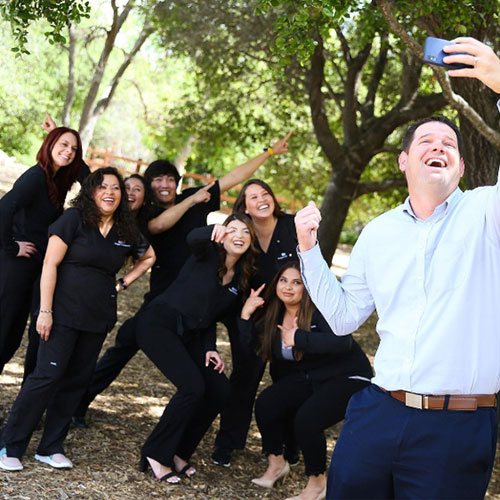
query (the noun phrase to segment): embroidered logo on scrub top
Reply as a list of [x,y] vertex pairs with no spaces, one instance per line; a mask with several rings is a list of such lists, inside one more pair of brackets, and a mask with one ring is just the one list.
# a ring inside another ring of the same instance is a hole
[[288,254],[285,252],[281,252],[281,253],[277,258],[278,262],[280,260],[286,259],[293,256],[291,255],[293,254]]
[[121,247],[130,248],[131,246],[131,245],[124,241],[119,240],[113,243],[115,244],[113,245]]

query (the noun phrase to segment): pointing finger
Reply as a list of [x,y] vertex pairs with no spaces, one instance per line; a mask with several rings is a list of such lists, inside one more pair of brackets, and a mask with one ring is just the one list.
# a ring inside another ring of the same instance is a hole
[[212,188],[215,184],[216,180],[213,180],[213,181],[206,185],[201,188],[202,190],[207,191]]

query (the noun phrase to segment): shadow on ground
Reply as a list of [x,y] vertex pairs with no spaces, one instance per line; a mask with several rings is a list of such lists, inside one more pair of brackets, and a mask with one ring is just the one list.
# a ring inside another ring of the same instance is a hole
[[[116,382],[95,401],[89,412],[90,428],[86,430],[71,430],[66,443],[67,454],[75,462],[75,468],[69,471],[57,471],[34,461],[33,456],[40,432],[35,433],[24,460],[25,468],[22,473],[7,473],[0,470],[0,499],[141,499],[161,497],[176,499],[246,499],[257,498],[282,499],[299,493],[304,483],[303,464],[294,467],[286,482],[269,492],[251,484],[251,478],[259,476],[265,468],[265,461],[260,453],[260,438],[256,425],[252,424],[246,450],[236,453],[229,470],[211,464],[210,455],[216,433],[212,429],[202,442],[192,461],[199,471],[192,480],[184,480],[181,485],[170,486],[153,480],[151,476],[140,473],[137,468],[140,447],[161,414],[164,406],[173,393],[173,388],[143,354],[139,353],[124,370]],[[22,364],[23,345],[12,362],[8,364],[0,379],[0,419],[5,417],[17,393],[22,375]],[[128,318],[139,306],[147,285],[147,276],[143,278],[119,297],[119,324]],[[374,333],[374,317],[355,335],[367,352],[373,355],[378,339]],[[497,462],[489,490],[489,498],[500,498],[500,468],[497,451]],[[219,349],[230,366],[229,344],[225,332],[220,330]],[[339,425],[328,430],[328,442],[330,455],[340,429]],[[116,329],[109,335],[105,347],[113,342]],[[270,382],[267,373],[261,387]]]

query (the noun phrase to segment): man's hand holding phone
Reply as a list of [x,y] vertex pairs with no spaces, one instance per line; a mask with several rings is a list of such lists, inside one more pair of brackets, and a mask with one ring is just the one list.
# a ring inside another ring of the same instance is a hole
[[471,37],[459,37],[443,49],[446,54],[443,61],[448,64],[465,63],[471,65],[471,67],[462,69],[454,69],[448,72],[449,76],[454,77],[466,77],[478,79],[495,92],[500,94],[500,59],[489,46]]
[[424,62],[446,68],[450,77],[465,77],[478,79],[495,92],[500,94],[500,59],[490,47],[483,43],[471,37],[460,37],[450,41],[432,37],[428,37],[425,41],[424,48]]

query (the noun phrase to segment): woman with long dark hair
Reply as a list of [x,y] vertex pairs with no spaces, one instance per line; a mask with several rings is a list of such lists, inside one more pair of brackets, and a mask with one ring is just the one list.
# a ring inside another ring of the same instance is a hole
[[[124,179],[129,211],[134,215],[138,226],[142,234],[147,238],[147,219],[145,215],[150,198],[148,189],[143,176],[135,173]],[[35,304],[31,318],[31,322],[29,330],[29,343],[26,351],[24,369],[23,382],[35,368],[39,342],[39,336],[36,330],[36,320],[38,312],[38,304]],[[87,427],[83,419],[74,418],[73,424],[80,427]],[[39,302],[38,298],[35,302]]]
[[143,235],[147,236],[148,232],[147,225],[149,221],[152,201],[152,196],[151,189],[143,176],[137,173],[135,173],[125,178],[125,184],[129,208],[133,215],[135,215],[138,225]]
[[[233,209],[233,213],[243,213],[249,216],[254,224],[258,243],[259,253],[256,264],[257,272],[252,281],[252,286],[255,290],[264,283],[269,284],[279,269],[287,260],[297,259],[296,248],[298,243],[296,235],[293,215],[284,212],[270,186],[260,179],[250,179],[243,186],[235,202]],[[217,465],[229,466],[233,449],[244,449],[252,415],[255,398],[266,364],[253,353],[246,353],[241,348],[236,318],[227,318],[225,322],[231,343],[233,369],[230,377],[231,395],[229,403],[221,414],[220,429],[217,435],[212,459]],[[299,461],[299,452],[291,437],[287,442],[285,454],[292,465]]]
[[[11,471],[23,469],[20,460],[43,413],[47,410],[44,430],[35,458],[55,468],[72,468],[72,463],[64,454],[63,443],[70,425],[71,417],[92,375],[99,352],[106,335],[115,325],[117,293],[125,289],[152,266],[155,253],[141,235],[129,210],[123,179],[115,168],[105,167],[89,175],[72,205],[60,218],[49,227],[49,240],[40,282],[40,309],[36,327],[41,339],[35,370],[28,376],[13,405],[2,435],[3,448],[0,452],[0,468]],[[117,282],[115,276],[129,256],[135,260],[133,267]]]
[[151,467],[155,478],[172,483],[180,482],[180,475],[192,476],[196,471],[188,462],[198,444],[225,403],[229,394],[229,384],[223,372],[225,365],[216,350],[216,322],[230,312],[236,314],[250,286],[250,280],[254,271],[255,247],[255,233],[250,219],[246,215],[234,214],[227,218],[223,225],[218,224],[195,229],[188,234],[188,241],[192,253],[172,285],[149,304],[138,318],[137,329],[137,342],[143,351],[160,370],[176,386],[177,391],[166,407],[160,420],[142,448],[141,455],[141,470]]
[[295,437],[304,456],[305,470],[308,480],[306,487],[296,499],[321,499],[325,497],[326,485],[326,444],[324,430],[343,419],[351,395],[368,385],[372,374],[370,363],[356,342],[349,336],[337,337],[312,302],[303,285],[298,262],[291,261],[284,265],[267,288],[263,299],[260,295],[262,288],[252,292],[242,309],[240,323],[243,344],[249,345],[253,343],[262,359],[270,362],[273,384],[262,391],[257,399],[255,413],[262,439],[263,452],[268,456],[268,467],[262,476],[252,480],[254,484],[271,489],[277,481],[284,478],[289,472],[289,465],[283,454],[288,422],[292,419]]
[[68,191],[76,180],[84,178],[88,173],[88,169],[82,160],[82,145],[77,131],[64,127],[59,127],[51,131],[46,137],[37,154],[37,164],[29,169],[17,179],[12,188],[0,201],[0,373],[19,347],[31,307],[34,286],[38,282],[47,245],[47,229],[62,213],[65,199]]

